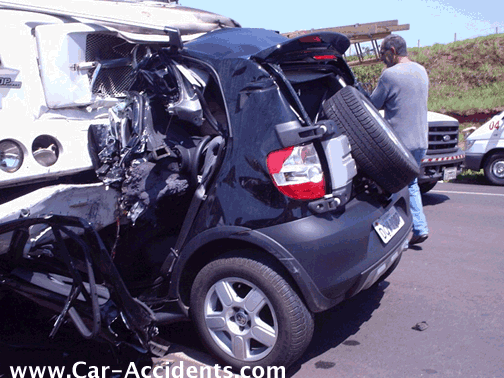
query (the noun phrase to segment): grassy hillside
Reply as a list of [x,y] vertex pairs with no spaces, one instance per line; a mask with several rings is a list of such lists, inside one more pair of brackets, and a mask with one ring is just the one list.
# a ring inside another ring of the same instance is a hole
[[[427,70],[430,78],[429,101],[429,110],[456,116],[463,123],[482,123],[493,114],[504,110],[504,34],[495,34],[488,36],[460,41],[444,45],[438,44],[427,47],[409,49],[409,55],[411,59],[423,65]],[[372,66],[362,67],[355,67],[354,71],[359,81],[363,82],[368,90],[372,90],[376,85],[384,65],[377,64]]]

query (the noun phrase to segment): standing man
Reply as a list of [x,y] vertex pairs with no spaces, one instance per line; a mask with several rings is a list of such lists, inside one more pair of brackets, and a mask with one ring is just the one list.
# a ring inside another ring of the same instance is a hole
[[[371,100],[377,109],[384,109],[386,119],[404,144],[410,151],[419,165],[428,147],[428,138],[427,105],[429,81],[425,68],[417,63],[410,60],[407,55],[407,48],[405,40],[400,36],[392,34],[383,39],[380,49],[380,56],[387,68],[382,72],[377,86],[371,96]],[[409,185],[410,206],[413,218],[413,235],[409,243],[411,245],[422,243],[428,238],[428,228],[426,218],[424,214],[422,200],[417,178],[415,178]]]

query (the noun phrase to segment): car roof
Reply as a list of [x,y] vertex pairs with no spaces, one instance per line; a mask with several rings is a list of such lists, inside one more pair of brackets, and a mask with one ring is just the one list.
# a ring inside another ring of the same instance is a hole
[[238,58],[247,58],[259,52],[276,45],[281,44],[289,39],[271,30],[250,28],[232,28],[213,31],[202,36],[183,45],[186,49],[200,52],[217,59]]

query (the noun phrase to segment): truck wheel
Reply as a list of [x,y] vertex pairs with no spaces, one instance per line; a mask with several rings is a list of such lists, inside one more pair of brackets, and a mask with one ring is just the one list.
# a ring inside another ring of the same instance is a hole
[[191,316],[204,344],[211,353],[225,364],[238,370],[246,366],[288,366],[299,358],[310,342],[313,334],[314,323],[313,316],[286,280],[280,275],[265,261],[236,255],[220,258],[209,263],[198,274],[191,289]]
[[380,115],[370,101],[355,88],[348,86],[342,89],[324,103],[323,108],[328,118],[335,121],[349,139],[351,145],[353,157],[363,172],[371,178],[384,189],[391,193],[395,193],[404,187],[419,175],[419,168],[414,158],[397,137],[391,127]]
[[431,182],[426,182],[419,184],[419,187],[422,194],[426,193],[433,189],[435,186],[437,182],[438,181],[435,181]]
[[495,153],[486,160],[484,167],[484,173],[486,178],[492,183],[496,185],[504,185],[504,153]]

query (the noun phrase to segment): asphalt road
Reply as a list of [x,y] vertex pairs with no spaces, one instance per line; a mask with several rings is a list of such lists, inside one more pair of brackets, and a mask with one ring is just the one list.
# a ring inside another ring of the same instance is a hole
[[[504,187],[442,183],[438,183],[435,188],[424,196],[424,207],[431,233],[426,242],[406,251],[396,271],[376,289],[362,293],[334,309],[317,315],[315,336],[305,356],[290,372],[292,377],[458,377],[504,377],[504,198]],[[418,322],[427,322],[428,328],[422,331],[412,329]]]
[[[432,191],[424,195],[424,209],[429,223],[430,235],[426,242],[406,250],[396,271],[376,288],[366,291],[330,310],[316,315],[315,333],[312,342],[301,360],[289,369],[287,376],[293,378],[332,377],[357,378],[454,377],[473,378],[504,377],[504,187],[447,183],[438,183]],[[167,337],[201,351],[188,323],[170,328]],[[426,322],[427,328],[422,331],[412,329],[420,322]],[[195,354],[194,358],[201,360],[201,355]]]
[[[428,241],[406,251],[396,271],[379,286],[362,293],[333,309],[317,315],[314,338],[302,359],[289,369],[287,376],[296,378],[315,377],[385,377],[389,378],[400,377],[504,377],[504,245],[503,241],[504,219],[504,187],[440,183],[424,197],[424,206],[431,232]],[[113,358],[106,346],[92,342],[84,342],[70,329],[62,331],[53,342],[46,342],[50,325],[37,320],[27,321],[39,309],[34,305],[25,303],[9,318],[0,319],[0,332],[2,339],[0,346],[0,375],[9,376],[4,369],[11,364],[57,365],[61,363],[83,360],[89,365],[108,365]],[[204,352],[190,323],[181,323],[161,330],[161,336],[184,346],[182,350],[196,361],[214,363]],[[412,329],[419,322],[426,322],[427,328],[422,331]],[[129,359],[137,358],[135,354],[130,354]]]

